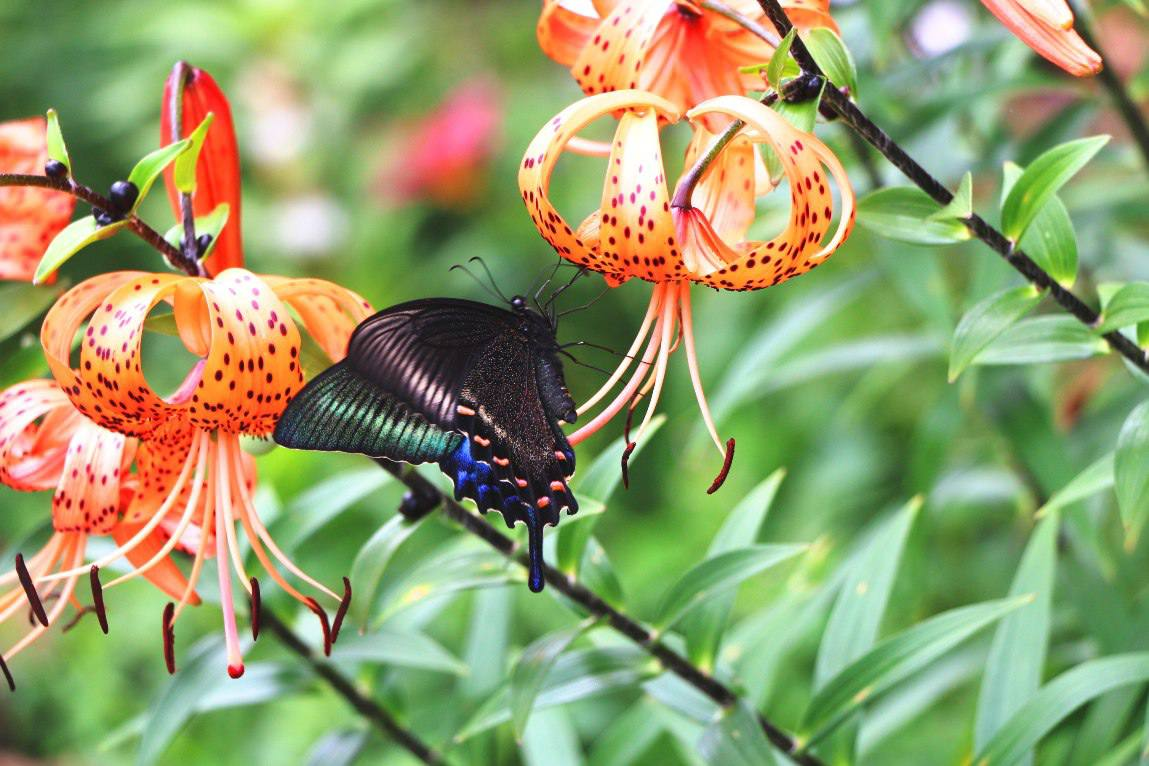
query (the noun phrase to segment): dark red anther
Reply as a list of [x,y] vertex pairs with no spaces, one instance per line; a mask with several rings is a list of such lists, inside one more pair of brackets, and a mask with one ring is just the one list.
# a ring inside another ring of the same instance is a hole
[[320,605],[313,598],[309,598],[304,602],[308,607],[320,620],[323,632],[324,648],[324,656],[330,656],[332,645],[332,636],[329,619],[326,613]]
[[722,468],[708,489],[706,494],[713,494],[723,485],[728,475],[733,460],[735,447],[735,441],[733,437],[727,440],[726,451]]
[[163,617],[163,645],[165,663],[169,674],[174,675],[176,671],[175,654],[175,641],[173,619],[174,619],[175,605],[173,602],[169,602],[164,608]]
[[624,489],[629,489],[629,481],[628,462],[631,455],[637,446],[635,442],[629,442],[626,446],[622,454],[621,461],[621,466],[622,478]]
[[16,685],[13,677],[2,655],[0,655],[0,672],[2,672],[8,684],[10,691],[14,692],[16,689]]
[[261,616],[261,598],[259,582],[253,575],[250,580],[251,594],[251,628],[253,641],[257,640],[260,632]]
[[49,626],[48,617],[25,563],[22,554],[18,553],[15,558],[15,566],[19,580],[25,592],[33,613],[39,622],[45,627]]
[[349,578],[343,576],[344,593],[340,604],[333,622],[331,631],[333,644],[337,641],[344,620],[350,605],[352,597],[352,590]]
[[109,625],[107,617],[103,595],[102,585],[99,576],[99,567],[93,564],[90,570],[90,584],[93,602],[93,606],[102,632],[106,635],[109,633]]

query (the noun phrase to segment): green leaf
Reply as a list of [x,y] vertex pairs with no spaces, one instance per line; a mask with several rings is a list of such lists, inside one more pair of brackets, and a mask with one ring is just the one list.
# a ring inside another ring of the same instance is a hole
[[1072,221],[1064,204],[1057,196],[1051,196],[1039,211],[1020,240],[1019,247],[1062,286],[1070,287],[1075,283],[1078,261],[1078,251],[1076,237]]
[[[563,654],[546,677],[534,705],[535,711],[592,697],[620,688],[630,687],[657,672],[648,656],[640,650],[627,646],[573,651]],[[511,720],[508,688],[504,687],[488,699],[454,737],[454,742],[459,743]]]
[[[44,374],[48,369],[42,346],[35,337],[19,339],[21,344],[12,352],[0,356],[0,390],[22,381]],[[23,344],[24,339],[29,342]]]
[[1124,284],[1106,303],[1101,316],[1101,322],[1094,328],[1097,333],[1104,333],[1125,328],[1149,320],[1149,283],[1141,282]]
[[865,655],[849,665],[820,689],[808,706],[803,729],[814,733],[808,739],[809,744],[824,736],[852,712],[881,694],[899,681],[911,675],[1008,613],[1030,602],[1032,597],[1001,599],[949,610],[879,643]]
[[995,766],[1015,763],[1047,734],[1082,705],[1112,690],[1149,681],[1149,653],[1129,653],[1084,662],[1063,673],[1045,686],[1014,714],[1010,719],[976,755],[973,762],[978,766]]
[[801,71],[790,52],[791,47],[797,30],[792,28],[790,32],[781,40],[770,60],[766,70],[767,81],[776,89],[780,87],[783,80],[799,75]]
[[572,642],[593,625],[593,621],[585,621],[576,625],[548,634],[537,640],[525,649],[512,670],[509,683],[509,694],[513,728],[517,739],[521,740],[531,714],[535,699],[542,687],[544,680],[560,656],[565,652]]
[[1082,359],[1106,353],[1110,350],[1104,340],[1094,335],[1087,326],[1082,324],[1073,317],[1065,315],[1049,315],[1022,320],[1005,330],[977,355],[974,361],[975,365],[1009,365],[1057,362]]
[[874,643],[885,610],[908,535],[922,505],[922,498],[913,499],[898,512],[883,522],[854,561],[840,589],[819,647],[815,669],[815,689],[821,688],[848,665],[870,650]]
[[361,630],[365,630],[371,619],[373,610],[387,566],[395,552],[402,544],[419,526],[418,522],[409,522],[401,514],[397,514],[375,532],[358,552],[351,568],[350,579],[353,584],[355,596],[350,607],[350,615],[353,621]]
[[178,733],[191,718],[202,701],[224,676],[227,662],[222,637],[213,636],[198,643],[188,654],[187,659],[182,662],[178,673],[172,676],[149,709],[136,757],[137,766],[146,766],[156,763]]
[[1112,487],[1114,482],[1115,453],[1109,452],[1085,469],[1061,489],[1051,495],[1049,499],[1035,514],[1038,519]]
[[1002,226],[1004,235],[1015,242],[1019,240],[1046,202],[1051,197],[1091,159],[1109,140],[1109,136],[1096,136],[1068,142],[1048,150],[1032,162],[1014,184],[1004,202],[1002,209]]
[[306,766],[353,766],[360,758],[369,738],[368,730],[352,729],[339,729],[331,732],[323,736],[310,750],[307,756]]
[[587,541],[579,569],[579,579],[582,584],[595,593],[611,606],[621,607],[625,601],[621,583],[605,550],[596,538],[592,537]]
[[278,534],[281,547],[291,550],[306,541],[320,529],[346,511],[395,481],[391,474],[372,466],[344,471],[318,482],[292,500],[287,518],[298,523],[289,531]]
[[915,187],[889,187],[869,193],[860,199],[858,205],[858,223],[882,237],[913,244],[930,245],[946,245],[967,240],[972,236],[967,227],[956,219],[937,220],[933,218],[942,208],[923,191]]
[[737,585],[756,574],[805,552],[810,548],[806,545],[784,544],[765,544],[745,547],[725,552],[702,562],[686,572],[668,591],[662,600],[653,623],[657,632],[663,632],[672,626],[686,614],[714,595]]
[[55,109],[48,109],[47,114],[47,123],[46,140],[48,157],[63,164],[68,170],[68,175],[72,176],[72,167],[69,156],[59,123],[58,115]]
[[775,752],[766,737],[753,710],[743,702],[725,710],[721,717],[707,728],[698,744],[698,750],[707,763],[728,766],[768,766],[775,763]]
[[[789,122],[793,127],[805,132],[812,132],[815,126],[820,102],[825,87],[824,83],[816,97],[807,99],[797,102],[791,102],[781,99],[772,106],[773,110]],[[778,179],[784,175],[784,171],[775,154],[770,152],[769,156],[771,161],[767,163],[772,179]]]
[[1052,595],[1057,555],[1058,514],[1054,512],[1043,519],[1033,531],[1008,594],[1016,597],[1033,593],[1034,603],[1025,609],[1006,616],[997,626],[986,664],[979,696],[975,729],[975,745],[982,748],[1020,707],[1039,690],[1049,639]]
[[127,180],[136,186],[139,191],[137,199],[132,209],[136,209],[148,193],[154,183],[168,166],[191,147],[191,139],[184,139],[153,151],[139,160],[132,170]]
[[104,226],[99,226],[91,215],[86,215],[70,224],[58,233],[49,245],[38,265],[32,280],[33,284],[39,284],[47,279],[80,250],[97,241],[109,238],[128,225],[128,221],[123,220]]
[[[757,541],[763,523],[785,475],[785,469],[777,469],[742,499],[725,521],[712,541],[707,554],[708,559]],[[727,592],[714,595],[685,619],[680,629],[687,642],[688,655],[692,662],[708,671],[713,671],[715,658],[735,600],[735,593]]]
[[962,178],[958,188],[950,202],[928,217],[929,221],[965,220],[973,213],[972,201],[972,173],[968,171]]
[[56,286],[40,287],[25,283],[0,284],[0,306],[4,310],[0,314],[0,341],[6,340],[14,335],[47,310],[61,293],[61,288]]
[[1026,285],[996,293],[981,301],[964,314],[955,330],[950,356],[948,379],[952,383],[991,342],[1038,304],[1043,295],[1032,286]]
[[[194,218],[194,226],[197,237],[207,234],[211,235],[212,240],[208,247],[200,257],[205,258],[209,256],[218,242],[220,233],[229,220],[230,208],[229,203],[220,203],[209,214]],[[175,248],[182,249],[184,230],[182,222],[171,226],[164,235],[164,239]]]
[[410,630],[385,629],[366,635],[343,636],[335,646],[331,657],[333,661],[367,662],[380,665],[406,667],[440,672],[461,676],[469,674],[468,666],[437,642],[424,634]]
[[817,27],[807,31],[802,38],[808,50],[833,86],[848,88],[850,95],[856,97],[858,93],[856,69],[852,56],[840,37],[832,29]]
[[1149,516],[1149,402],[1143,402],[1133,409],[1125,421],[1118,436],[1114,467],[1114,484],[1122,521],[1126,532],[1126,547],[1132,550]]
[[524,733],[521,750],[524,766],[581,766],[585,763],[578,735],[566,711],[559,708],[551,708],[539,712]]
[[[621,482],[621,458],[627,442],[620,436],[596,456],[589,469],[582,471],[574,489],[583,504],[598,502],[604,506],[608,503]],[[574,524],[567,521],[557,529],[556,552],[557,567],[570,577],[579,576],[579,567],[588,543],[597,523],[597,518],[586,521],[584,515],[590,508],[582,509],[573,519],[584,519]],[[637,445],[630,458],[633,462],[667,420],[665,415],[657,415],[649,422],[645,436]]]
[[187,139],[190,143],[188,150],[176,158],[173,173],[173,180],[178,191],[185,194],[193,194],[196,190],[196,173],[199,157],[208,132],[214,120],[214,113],[209,112],[193,132]]
[[620,715],[616,716],[606,729],[594,738],[592,748],[589,754],[589,761],[597,766],[630,766],[638,761],[643,756],[665,728],[656,701],[644,696]]

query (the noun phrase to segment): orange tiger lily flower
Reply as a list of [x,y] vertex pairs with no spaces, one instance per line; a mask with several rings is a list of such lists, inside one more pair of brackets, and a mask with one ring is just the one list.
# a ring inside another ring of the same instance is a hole
[[[190,135],[209,113],[215,116],[207,134],[196,170],[196,190],[192,196],[192,208],[196,217],[210,214],[221,202],[229,205],[228,221],[220,232],[217,243],[204,263],[208,274],[215,274],[229,268],[242,266],[244,262],[241,235],[241,190],[238,145],[228,100],[213,78],[206,71],[178,62],[165,85],[161,115],[161,143],[167,145]],[[165,173],[165,183],[172,208],[177,220],[182,218],[180,194],[174,183],[173,171],[170,167]]]
[[[740,67],[769,60],[775,48],[733,20],[689,0],[597,0],[575,4],[568,0],[545,0],[536,31],[543,53],[569,68],[585,94],[627,89],[643,89],[665,98],[681,111],[710,98],[762,88],[760,75],[739,73]],[[782,3],[793,22],[801,29],[820,27],[838,28],[828,13],[829,0],[791,0]],[[729,0],[729,7],[772,31],[773,27],[755,0]]]
[[[723,447],[707,405],[696,358],[689,290],[690,281],[725,290],[753,290],[781,283],[822,263],[846,240],[855,218],[855,198],[843,167],[833,153],[813,135],[797,129],[762,103],[740,96],[726,96],[703,102],[686,114],[696,130],[685,161],[690,169],[698,157],[710,154],[714,137],[705,126],[713,119],[745,123],[732,140],[716,154],[700,179],[683,179],[698,186],[682,186],[673,203],[669,193],[659,137],[659,124],[676,122],[681,116],[673,103],[654,94],[637,91],[621,91],[584,98],[555,117],[533,138],[519,172],[520,191],[538,231],[562,257],[602,274],[612,287],[636,276],[655,285],[646,316],[624,360],[600,390],[578,409],[586,412],[613,391],[636,358],[636,369],[616,397],[569,439],[573,445],[583,441],[626,408],[633,409],[641,397],[651,395],[638,439],[651,419],[664,382],[669,356],[681,336],[693,385],[708,432],[725,458],[723,477],[732,453],[732,439]],[[575,228],[566,222],[548,198],[554,165],[585,126],[604,115],[621,114],[611,147],[601,205]],[[779,160],[791,190],[789,225],[772,239],[761,241],[745,239],[754,217],[754,198],[766,187],[756,178],[755,145],[767,146]],[[836,229],[829,235],[835,207],[828,177],[833,176],[841,196]]]
[[[164,614],[165,656],[173,669],[172,626],[192,596],[205,558],[216,556],[230,672],[236,678],[243,672],[232,586],[232,570],[257,607],[259,598],[258,582],[245,571],[236,529],[241,526],[256,556],[273,580],[322,618],[328,645],[335,638],[349,599],[348,585],[342,598],[300,570],[276,544],[261,521],[254,504],[254,462],[240,450],[239,435],[267,436],[291,397],[302,387],[301,336],[291,312],[296,311],[310,335],[335,359],[343,356],[352,328],[371,313],[370,306],[353,292],[321,280],[258,276],[241,269],[228,269],[211,279],[170,274],[116,272],[89,279],[62,296],[45,318],[41,338],[52,373],[77,409],[101,427],[141,439],[137,460],[138,488],[123,520],[137,526],[99,565],[133,552],[159,530],[167,541],[128,577],[148,572],[179,545],[196,556],[185,589]],[[178,390],[166,397],[153,390],[143,375],[141,354],[145,319],[158,305],[170,303],[176,331],[186,348],[198,358]],[[333,625],[315,599],[300,592],[280,573],[280,566],[341,606]],[[82,331],[78,367],[70,366],[71,339]],[[66,571],[40,579],[49,582],[72,573]]]
[[1101,71],[1103,64],[1100,55],[1087,45],[1073,29],[1074,17],[1069,5],[1063,0],[982,0],[983,5],[1018,38],[1040,55],[1072,75],[1082,77],[1094,75]]
[[[92,584],[95,607],[103,630],[108,631],[97,567],[82,567],[88,537],[106,535],[118,539],[138,533],[138,526],[121,520],[121,512],[131,502],[136,478],[128,473],[137,441],[102,428],[80,414],[53,380],[31,380],[0,392],[0,482],[20,491],[55,490],[52,505],[53,534],[41,550],[26,561],[18,555],[16,568],[0,575],[0,623],[31,605],[36,622],[21,640],[0,657],[0,669],[15,688],[6,664],[53,625],[70,602],[79,606],[73,592],[80,577],[87,574]],[[150,581],[169,594],[180,594],[187,583],[177,566],[166,557],[156,562],[145,574]],[[159,532],[149,532],[128,556],[130,563],[140,567],[165,540]],[[48,589],[39,591],[37,582],[50,582]]]
[[[75,203],[73,196],[63,192],[33,187],[9,186],[0,188],[0,279],[9,280],[31,281],[38,263],[50,242],[70,221]],[[48,158],[46,138],[46,121],[43,117],[0,123],[0,172],[43,175]]]

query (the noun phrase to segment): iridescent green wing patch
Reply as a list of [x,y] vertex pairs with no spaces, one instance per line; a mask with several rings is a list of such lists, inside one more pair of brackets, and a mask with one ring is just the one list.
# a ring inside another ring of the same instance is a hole
[[279,445],[297,449],[358,453],[412,463],[434,462],[456,449],[463,438],[460,434],[441,429],[356,372],[345,362],[340,362],[319,375],[301,391],[285,410],[276,427],[274,438]]

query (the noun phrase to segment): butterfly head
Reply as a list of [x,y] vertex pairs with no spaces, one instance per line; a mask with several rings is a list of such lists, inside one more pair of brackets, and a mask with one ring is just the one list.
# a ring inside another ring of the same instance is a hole
[[529,309],[527,299],[521,295],[514,295],[509,302],[512,310],[518,313],[525,313]]

